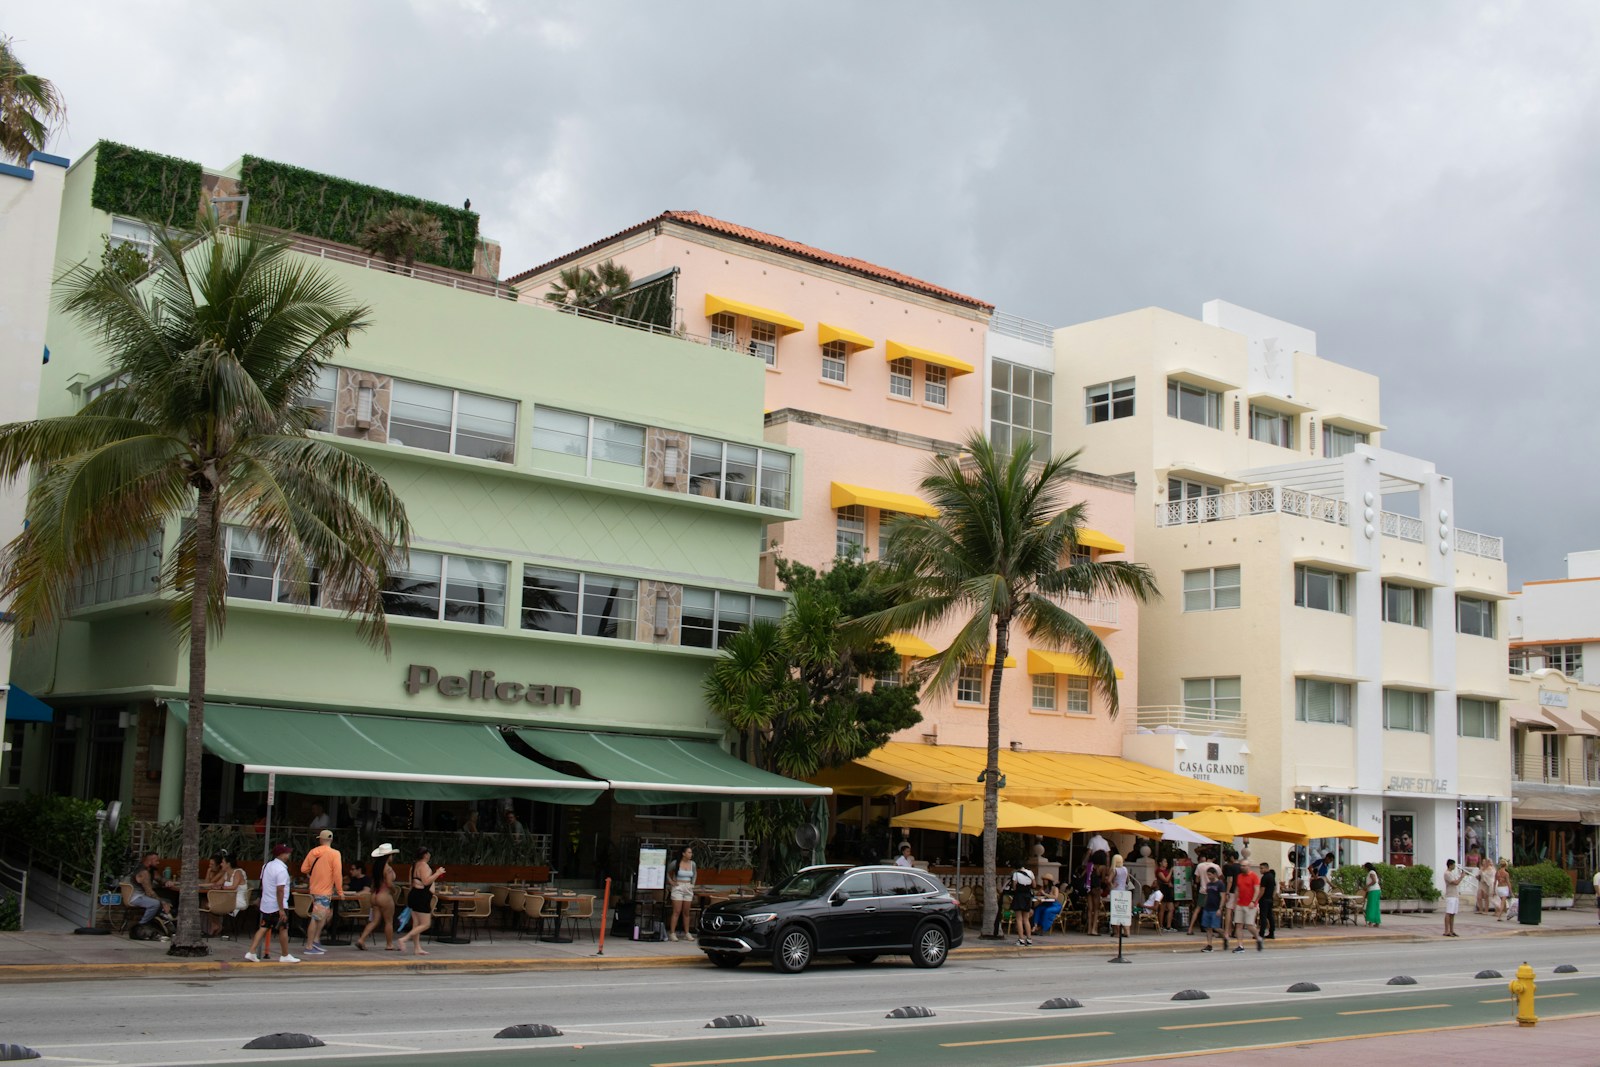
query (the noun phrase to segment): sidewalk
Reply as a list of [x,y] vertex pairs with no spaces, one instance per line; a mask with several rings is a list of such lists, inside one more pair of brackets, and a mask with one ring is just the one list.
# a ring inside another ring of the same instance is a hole
[[[426,958],[384,951],[381,938],[366,951],[330,946],[325,956],[305,959],[297,966],[242,961],[249,940],[211,940],[211,956],[200,959],[171,959],[163,942],[134,942],[125,935],[77,936],[49,917],[40,915],[36,930],[0,934],[0,982],[142,976],[214,976],[290,974],[313,968],[335,974],[401,970],[421,973],[518,971],[704,965],[704,957],[693,942],[641,943],[607,937],[603,949],[582,930],[571,943],[555,944],[494,930],[494,941],[482,937],[467,945],[428,944]],[[1378,930],[1355,924],[1282,929],[1268,947],[1364,942],[1403,943],[1441,937],[1443,914],[1386,915]],[[1031,948],[1015,946],[1011,939],[981,940],[969,928],[964,945],[951,953],[957,959],[1018,957],[1038,953],[1090,953],[1102,955],[1115,950],[1117,939],[1076,933],[1041,936]],[[1539,927],[1494,921],[1493,916],[1460,915],[1457,926],[1462,939],[1495,939],[1563,933],[1600,932],[1594,912],[1587,907],[1546,912]],[[1123,941],[1126,953],[1199,951],[1204,937],[1146,931]],[[299,954],[299,942],[291,939],[291,949]]]

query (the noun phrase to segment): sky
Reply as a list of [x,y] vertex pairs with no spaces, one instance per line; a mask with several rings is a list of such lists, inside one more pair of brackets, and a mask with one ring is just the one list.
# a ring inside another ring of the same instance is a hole
[[453,204],[470,197],[484,233],[501,241],[507,276],[668,209],[693,209],[890,267],[993,302],[1002,310],[1060,327],[1153,304],[1198,318],[1203,301],[1217,297],[1317,331],[1319,355],[1381,376],[1385,447],[1428,458],[1455,480],[1457,523],[1505,539],[1511,582],[1564,576],[1566,552],[1599,547],[1600,369],[1593,352],[1600,325],[1600,3],[1575,2],[987,3],[893,0],[663,4],[425,0],[220,7],[191,2],[13,4],[0,23],[29,69],[56,81],[71,114],[53,149],[73,158],[102,137],[222,167],[247,152]]

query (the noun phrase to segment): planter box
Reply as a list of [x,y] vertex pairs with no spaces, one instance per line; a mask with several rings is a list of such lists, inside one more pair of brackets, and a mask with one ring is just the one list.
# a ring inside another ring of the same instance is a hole
[[1574,904],[1574,897],[1565,897],[1545,899],[1542,903],[1542,908],[1546,910],[1564,910],[1571,909]]

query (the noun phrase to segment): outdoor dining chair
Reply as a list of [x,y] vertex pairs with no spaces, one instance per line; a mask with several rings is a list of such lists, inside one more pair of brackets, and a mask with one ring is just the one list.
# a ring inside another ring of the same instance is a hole
[[594,915],[594,908],[596,899],[594,895],[579,895],[568,907],[564,915],[565,921],[569,924],[580,921],[588,923],[591,936],[591,940],[595,940]]
[[465,921],[470,925],[475,924],[484,929],[493,943],[492,927],[493,893],[480,893],[475,895],[472,905],[468,909],[458,904],[457,922]]
[[524,936],[531,931],[536,935],[542,931],[544,913],[545,899],[542,893],[529,892],[524,894],[523,909],[523,915],[528,920],[523,929]]

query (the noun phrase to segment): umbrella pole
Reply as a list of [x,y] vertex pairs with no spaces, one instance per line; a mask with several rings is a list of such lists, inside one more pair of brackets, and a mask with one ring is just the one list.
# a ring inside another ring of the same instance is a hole
[[958,905],[960,900],[959,893],[961,887],[960,883],[962,860],[962,853],[964,818],[964,806],[958,809],[958,816],[955,873],[955,889]]

